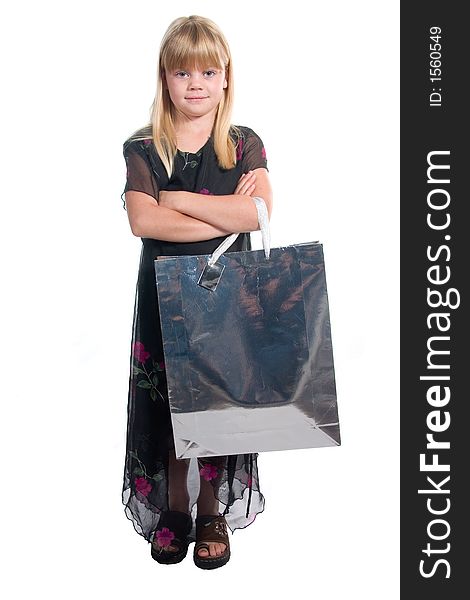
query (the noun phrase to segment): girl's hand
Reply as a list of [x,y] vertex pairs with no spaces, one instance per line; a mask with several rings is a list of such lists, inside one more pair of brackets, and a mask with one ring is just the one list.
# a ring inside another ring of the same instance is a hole
[[240,178],[234,193],[235,194],[247,195],[250,196],[253,192],[255,188],[256,181],[256,174],[250,170],[247,174],[243,174]]

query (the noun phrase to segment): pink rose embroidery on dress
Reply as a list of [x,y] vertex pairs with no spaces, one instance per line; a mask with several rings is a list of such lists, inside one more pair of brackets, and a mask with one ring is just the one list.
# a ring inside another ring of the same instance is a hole
[[241,137],[240,139],[237,146],[236,153],[236,160],[239,161],[241,160],[243,152],[243,140]]
[[146,367],[146,363],[151,356],[150,352],[146,351],[144,344],[137,340],[133,345],[132,355],[134,359],[132,373],[134,378],[134,385],[140,388],[148,390],[153,401],[155,401],[158,395],[164,402],[166,400],[157,388],[159,381],[158,373],[165,371],[165,365],[163,360],[158,362],[152,359],[152,369],[150,370]]
[[135,481],[136,490],[144,496],[147,496],[150,492],[152,488],[151,484],[147,481],[145,477],[137,477],[136,476]]
[[266,159],[266,151],[264,147],[263,147],[261,152],[263,159]]
[[133,348],[133,353],[138,362],[145,363],[148,358],[150,357],[150,353],[146,351],[144,345],[140,342],[138,341],[134,343]]
[[218,471],[217,467],[214,465],[207,463],[199,471],[201,476],[207,481],[209,481],[217,477]]

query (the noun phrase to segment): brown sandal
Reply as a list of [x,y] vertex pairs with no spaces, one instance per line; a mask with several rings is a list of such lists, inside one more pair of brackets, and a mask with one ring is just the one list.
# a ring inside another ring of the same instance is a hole
[[[217,516],[196,516],[196,544],[194,549],[193,560],[197,567],[204,569],[212,569],[220,567],[226,564],[230,557],[230,551],[229,538],[227,532],[227,524],[224,516],[221,515]],[[200,549],[205,548],[209,553],[209,543],[223,543],[227,546],[221,555],[213,556],[201,557],[198,553]]]

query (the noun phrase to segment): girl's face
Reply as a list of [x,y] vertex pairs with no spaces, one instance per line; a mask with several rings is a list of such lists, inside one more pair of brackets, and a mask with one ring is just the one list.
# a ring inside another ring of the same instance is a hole
[[182,113],[189,118],[195,118],[205,116],[211,114],[215,115],[219,103],[227,86],[227,81],[225,75],[225,70],[215,67],[200,68],[199,66],[193,69],[176,69],[172,71],[165,70],[164,74],[164,78],[171,100],[178,112]]

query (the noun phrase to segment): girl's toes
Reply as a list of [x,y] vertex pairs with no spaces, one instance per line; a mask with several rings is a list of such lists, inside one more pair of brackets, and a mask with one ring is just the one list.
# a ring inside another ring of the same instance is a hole
[[198,550],[198,555],[205,558],[209,557],[216,557],[222,555],[225,550],[225,544],[221,543],[209,543],[209,552],[206,548],[202,548]]

